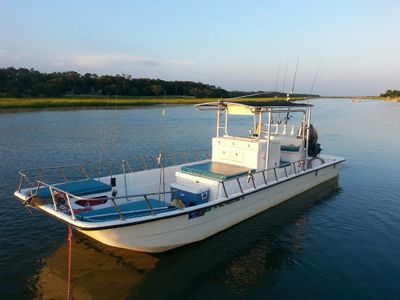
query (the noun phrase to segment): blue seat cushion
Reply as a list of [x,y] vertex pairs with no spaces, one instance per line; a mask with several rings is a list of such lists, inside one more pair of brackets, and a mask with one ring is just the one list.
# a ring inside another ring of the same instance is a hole
[[[149,209],[149,207],[146,201],[144,200],[133,201],[119,205],[117,199],[115,202],[118,206],[121,212],[135,211],[140,210],[144,210]],[[112,207],[108,207],[91,211],[86,212],[82,212],[81,215],[88,216],[100,215],[107,214],[111,214],[116,213],[116,210],[114,206],[110,206]],[[167,205],[164,202],[154,199],[149,199],[149,201],[153,209],[154,209],[165,207],[166,209]]]
[[[77,196],[82,196],[94,194],[103,193],[111,191],[112,187],[109,185],[99,181],[92,179],[86,179],[84,180],[74,181],[56,184],[53,186],[67,192]],[[51,196],[50,191],[48,187],[41,187],[36,195],[40,198],[50,198]],[[36,193],[36,189],[31,189],[32,193],[34,194]]]
[[[83,211],[76,215],[78,219],[95,222],[104,221],[115,220],[120,218],[119,214],[114,206],[104,208],[90,211]],[[144,200],[138,200],[122,204],[118,204],[118,201],[115,201],[119,209],[125,218],[129,218],[150,215],[151,211],[146,201]],[[153,210],[157,213],[169,211],[178,209],[175,207],[156,199],[148,199],[151,206]]]

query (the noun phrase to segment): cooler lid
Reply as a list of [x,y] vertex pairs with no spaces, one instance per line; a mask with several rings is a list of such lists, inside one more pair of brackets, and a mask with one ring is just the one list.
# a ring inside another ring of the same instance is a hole
[[188,192],[195,194],[200,194],[206,192],[207,192],[211,189],[209,187],[197,184],[187,183],[184,184],[175,182],[170,184],[171,188]]

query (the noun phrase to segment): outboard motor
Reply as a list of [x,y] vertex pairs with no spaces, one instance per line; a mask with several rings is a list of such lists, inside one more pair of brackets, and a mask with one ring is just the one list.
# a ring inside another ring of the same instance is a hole
[[310,124],[309,133],[309,139],[308,156],[312,157],[316,157],[321,151],[320,145],[321,144],[317,143],[318,139],[318,133],[315,127],[314,128],[312,124]]

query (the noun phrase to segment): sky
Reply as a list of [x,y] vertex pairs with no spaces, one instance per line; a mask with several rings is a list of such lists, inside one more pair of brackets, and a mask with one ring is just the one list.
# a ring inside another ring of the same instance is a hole
[[42,72],[67,71],[73,70],[81,73],[112,74],[126,74],[136,78],[157,78],[165,80],[187,80],[211,84],[229,90],[253,91],[257,90],[289,92],[292,88],[297,61],[298,65],[294,93],[312,92],[326,96],[377,95],[389,89],[400,89],[400,0],[278,0],[250,0],[244,1],[207,0],[131,1],[73,0],[0,0],[0,68],[12,66],[16,67],[33,68]]

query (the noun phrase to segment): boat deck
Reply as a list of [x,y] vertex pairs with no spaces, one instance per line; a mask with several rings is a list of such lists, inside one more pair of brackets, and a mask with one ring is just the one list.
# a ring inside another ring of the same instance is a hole
[[233,178],[247,174],[249,171],[249,169],[244,167],[228,164],[216,162],[208,162],[187,166],[182,166],[181,171],[192,175],[196,175],[204,177],[209,178],[220,180],[225,180]]
[[[93,222],[102,222],[107,221],[116,220],[120,219],[120,215],[117,211],[114,206],[88,211],[82,211],[76,214],[77,219],[84,221]],[[140,200],[117,205],[122,215],[126,218],[142,217],[143,216],[151,215],[152,213],[146,201],[144,200]],[[162,201],[155,199],[149,199],[149,202],[154,212],[158,213],[170,211],[178,209],[178,208]]]

